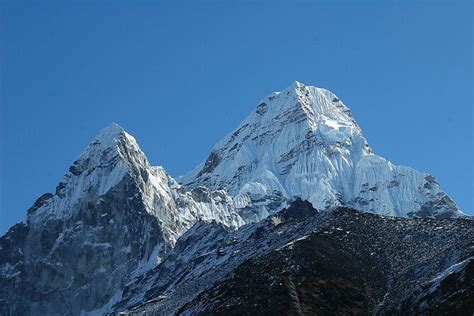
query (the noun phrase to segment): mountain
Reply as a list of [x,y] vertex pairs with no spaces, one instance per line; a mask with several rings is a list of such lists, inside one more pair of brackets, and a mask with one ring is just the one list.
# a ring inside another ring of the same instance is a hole
[[152,167],[134,139],[115,123],[104,129],[74,162],[53,193],[47,193],[41,196],[28,211],[26,220],[13,226],[0,240],[0,314],[31,315],[78,314],[82,311],[94,310],[108,302],[132,278],[156,266],[173,247],[177,239],[198,220],[214,220],[229,228],[236,228],[244,223],[235,211],[232,200],[225,192],[199,187],[187,192],[160,167]]
[[296,196],[309,200],[318,210],[334,206],[349,206],[358,210],[385,215],[405,217],[456,217],[462,215],[461,210],[441,188],[433,176],[405,167],[396,166],[383,158],[374,154],[349,110],[337,96],[328,90],[304,85],[296,81],[292,86],[281,92],[274,93],[262,100],[251,114],[231,133],[215,145],[205,162],[179,180],[187,187],[204,186],[214,189],[225,189],[233,196],[240,215],[247,221],[258,221],[279,209]]
[[410,313],[428,313],[439,310],[473,311],[473,275],[474,223],[440,188],[433,176],[394,165],[373,153],[347,107],[330,91],[296,83],[284,91],[266,97],[239,127],[216,145],[205,162],[177,182],[161,167],[152,166],[133,137],[115,123],[104,128],[75,160],[53,192],[44,194],[36,200],[23,221],[11,227],[0,239],[0,315],[88,315],[149,313],[153,315],[185,314],[274,313],[353,312],[357,314]]

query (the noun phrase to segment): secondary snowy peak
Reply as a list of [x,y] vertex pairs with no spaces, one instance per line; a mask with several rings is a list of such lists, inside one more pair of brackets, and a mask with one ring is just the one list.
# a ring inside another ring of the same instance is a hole
[[160,222],[144,204],[140,187],[140,180],[148,177],[149,164],[133,138],[117,125],[113,124],[102,130],[72,164],[54,193],[48,193],[39,198],[28,212],[27,220],[12,227],[0,240],[0,271],[5,267],[13,267],[11,273],[0,273],[0,283],[9,290],[1,294],[10,300],[11,314],[70,314],[79,315],[83,311],[93,310],[103,305],[128,282],[135,271],[143,271],[154,267],[172,246]]
[[26,221],[13,226],[0,240],[0,285],[8,284],[7,290],[14,314],[71,314],[76,315],[95,310],[120,296],[121,289],[134,278],[152,269],[168,255],[179,237],[198,221],[217,221],[223,229],[240,227],[245,223],[236,212],[232,199],[223,191],[213,191],[199,186],[188,192],[180,185],[161,167],[152,167],[133,137],[116,124],[112,124],[101,131],[74,162],[57,187],[55,193],[47,193],[40,197],[29,210]]
[[243,224],[242,219],[235,213],[232,199],[222,191],[213,191],[203,188],[195,188],[192,192],[188,192],[184,189],[161,167],[155,167],[151,165],[134,138],[115,122],[100,131],[100,132],[72,164],[53,194],[47,193],[40,197],[29,211],[28,222],[40,224],[49,218],[58,218],[71,216],[77,205],[85,201],[98,200],[125,181],[137,188],[138,192],[134,198],[139,199],[145,210],[156,218],[160,224],[165,238],[169,244],[173,245],[178,237],[197,220],[215,220],[229,227],[237,227]]
[[408,168],[395,166],[373,153],[349,109],[336,95],[328,90],[296,82],[283,91],[273,93],[261,101],[253,112],[231,133],[215,145],[206,161],[180,180],[187,188],[202,185],[215,189],[226,189],[232,194],[240,213],[246,221],[257,221],[280,208],[288,201],[296,197],[307,199],[318,209],[341,205],[348,205],[360,210],[394,216],[452,217],[462,214],[454,202],[443,192],[432,176]]
[[[28,213],[30,222],[41,222],[48,218],[70,216],[74,207],[83,197],[92,195],[101,196],[105,194],[122,180],[126,174],[127,175],[131,165],[137,160],[144,160],[144,155],[140,150],[134,138],[125,132],[121,127],[114,123],[103,129],[86,148],[83,153],[76,158],[63,178],[57,186],[54,194],[48,193],[44,194],[30,209]],[[134,159],[130,159],[132,153],[136,153]]]
[[94,138],[94,141],[96,141],[100,143],[103,148],[114,146],[117,142],[120,139],[126,136],[131,137],[130,135],[126,133],[124,129],[119,125],[117,123],[113,122],[101,130],[98,135]]

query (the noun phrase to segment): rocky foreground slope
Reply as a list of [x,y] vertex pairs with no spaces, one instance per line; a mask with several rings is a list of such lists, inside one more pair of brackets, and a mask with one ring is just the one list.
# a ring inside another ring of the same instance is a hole
[[161,167],[151,166],[135,139],[116,124],[105,127],[73,163],[54,191],[41,196],[27,212],[25,220],[13,226],[0,239],[0,315],[99,315],[110,313],[137,313],[145,311],[158,315],[208,313],[311,313],[315,311],[367,313],[409,313],[449,310],[472,311],[472,222],[440,187],[433,176],[393,164],[373,153],[350,111],[337,96],[327,90],[296,83],[284,91],[266,97],[240,126],[216,145],[205,162],[177,182]]
[[236,231],[228,231],[216,224],[197,224],[189,235],[185,234],[167,259],[143,279],[126,287],[124,299],[114,307],[115,311],[133,315],[145,312],[154,315],[172,314],[259,315],[265,314],[292,315],[354,314],[359,315],[439,313],[446,311],[462,315],[474,311],[474,221],[470,219],[408,219],[379,216],[339,207],[328,211],[318,212],[307,202],[297,200],[287,208],[258,223],[245,226]]

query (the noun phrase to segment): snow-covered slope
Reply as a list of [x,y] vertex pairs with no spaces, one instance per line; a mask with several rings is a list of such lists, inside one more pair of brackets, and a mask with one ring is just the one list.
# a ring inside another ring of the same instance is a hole
[[297,196],[309,200],[318,210],[343,204],[359,210],[381,214],[405,217],[456,217],[462,214],[458,206],[440,188],[433,176],[405,167],[396,166],[373,153],[350,111],[338,97],[328,90],[304,85],[296,81],[292,86],[281,92],[274,93],[262,100],[253,112],[231,133],[215,145],[207,160],[180,180],[186,186],[190,188],[201,185],[214,189],[227,189],[233,196],[240,213],[246,221],[257,221],[280,208],[289,200]]
[[42,225],[47,220],[53,218],[63,218],[71,216],[75,206],[87,196],[94,195],[97,199],[97,203],[101,202],[100,197],[112,189],[125,178],[129,177],[138,188],[137,195],[129,198],[139,198],[143,203],[146,211],[157,218],[164,231],[164,237],[172,245],[180,235],[197,220],[215,220],[227,226],[235,228],[243,224],[242,220],[234,211],[231,198],[222,191],[212,191],[202,187],[198,187],[187,193],[162,167],[151,166],[146,157],[139,147],[135,139],[123,130],[119,125],[113,123],[101,131],[74,162],[56,189],[56,194],[44,194],[28,212],[28,223]]
[[170,251],[179,237],[198,220],[207,221],[215,220],[227,228],[236,228],[244,223],[234,209],[232,199],[224,192],[198,187],[189,192],[185,190],[160,167],[152,167],[134,139],[115,123],[104,129],[74,162],[57,187],[55,193],[47,193],[40,197],[29,210],[26,220],[12,227],[0,240],[0,314],[23,314],[34,315],[75,314],[95,310],[120,297],[121,288],[135,277],[155,267]]

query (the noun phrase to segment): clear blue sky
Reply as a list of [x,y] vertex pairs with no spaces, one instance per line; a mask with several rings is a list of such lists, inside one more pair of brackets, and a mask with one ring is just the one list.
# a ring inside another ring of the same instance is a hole
[[53,191],[69,165],[101,128],[115,120],[134,135],[152,163],[162,165],[174,176],[181,175],[205,159],[213,144],[239,124],[265,95],[288,87],[294,80],[331,89],[351,108],[375,152],[396,163],[434,174],[442,186],[466,212],[473,214],[473,6],[471,1],[421,2],[374,1],[252,2],[223,1],[192,3],[149,2],[121,1],[114,5],[108,1],[61,4],[57,2],[25,3],[1,1],[1,96],[0,119],[1,160],[0,233],[24,217],[26,211],[41,193]]

